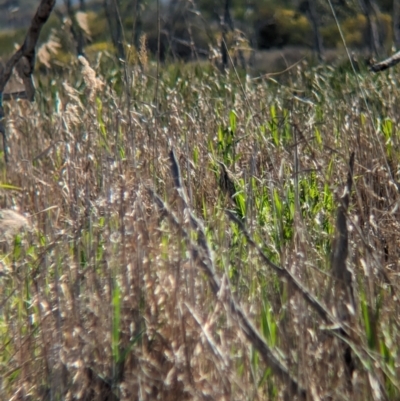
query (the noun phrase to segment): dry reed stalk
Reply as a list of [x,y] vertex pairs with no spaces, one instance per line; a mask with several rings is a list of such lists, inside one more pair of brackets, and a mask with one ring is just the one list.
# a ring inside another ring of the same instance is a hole
[[224,163],[217,161],[220,167],[220,172],[218,184],[222,192],[231,199],[233,199],[233,198],[237,191],[236,192],[235,180],[231,173],[228,169]]
[[[347,266],[346,262],[348,255],[349,240],[348,236],[347,217],[353,181],[353,176],[355,153],[351,152],[349,163],[349,168],[346,185],[338,207],[336,216],[335,237],[332,245],[331,262],[332,276],[335,281],[334,286],[335,307],[337,310],[339,320],[351,326],[351,315],[355,315],[355,302],[352,283],[352,275]],[[343,344],[343,357],[346,368],[346,374],[350,391],[352,386],[352,376],[355,369],[351,348],[348,344]]]
[[349,166],[349,170],[347,178],[347,182],[344,193],[341,198],[336,217],[336,232],[331,259],[332,274],[339,286],[347,295],[347,300],[354,310],[355,305],[352,287],[352,276],[346,265],[346,261],[348,256],[348,238],[347,219],[346,217],[349,205],[353,179],[354,159],[355,155],[353,151],[350,157]]
[[40,63],[44,64],[47,68],[51,69],[51,61],[53,57],[57,54],[61,46],[59,38],[56,35],[54,31],[50,34],[50,35],[49,39],[39,47],[37,53],[37,57]]
[[[352,278],[352,274],[347,265],[349,243],[347,223],[347,218],[353,181],[353,177],[355,154],[353,151],[350,156],[346,186],[343,194],[341,198],[336,217],[336,232],[332,247],[331,262],[332,276],[335,281],[334,286],[334,303],[339,319],[345,324],[352,326],[357,324],[354,318],[356,307]],[[351,392],[353,374],[356,368],[353,354],[350,344],[343,343],[343,356],[349,388]],[[374,398],[388,400],[386,391],[379,376],[380,373],[378,369],[377,372],[369,372],[368,377],[371,389],[374,394]],[[357,344],[360,340],[353,339]],[[375,322],[371,325],[375,328]]]

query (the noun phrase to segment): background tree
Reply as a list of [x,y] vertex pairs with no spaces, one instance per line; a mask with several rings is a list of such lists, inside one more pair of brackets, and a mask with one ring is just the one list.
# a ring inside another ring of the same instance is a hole
[[321,33],[319,27],[319,16],[317,12],[315,1],[311,0],[303,0],[299,6],[299,10],[306,15],[309,21],[312,28],[313,34],[313,48],[319,59],[321,62],[323,59],[323,41]]
[[224,0],[224,8],[223,17],[221,18],[222,38],[220,46],[221,46],[222,64],[222,68],[224,69],[228,68],[228,57],[227,40],[227,36],[228,32],[234,32],[234,27],[233,22],[230,11],[232,2],[231,0]]
[[[75,43],[77,55],[84,55],[84,51],[85,41],[84,33],[82,29],[77,21],[76,16],[71,0],[65,0],[64,2],[67,14],[70,21],[70,31]],[[79,6],[80,10],[84,12],[85,6],[84,0],[80,0]],[[62,19],[61,13],[58,13],[60,16]]]
[[142,10],[142,0],[135,0],[134,4],[133,23],[133,43],[136,49],[140,48],[139,47],[139,44],[140,38],[142,34],[143,29]]
[[393,32],[395,45],[397,50],[400,48],[400,1],[398,0],[393,0]]
[[368,26],[369,40],[369,46],[371,54],[378,56],[380,55],[382,46],[380,38],[379,29],[379,16],[380,12],[377,3],[373,0],[359,0],[360,8],[361,6],[362,11],[366,18]]
[[120,14],[120,0],[104,0],[103,5],[109,28],[112,41],[117,53],[118,59],[125,60],[125,52],[123,42],[122,22]]

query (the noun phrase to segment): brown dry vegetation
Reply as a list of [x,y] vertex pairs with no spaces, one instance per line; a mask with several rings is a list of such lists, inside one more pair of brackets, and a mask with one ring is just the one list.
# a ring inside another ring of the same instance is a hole
[[[6,110],[10,152],[8,165],[2,165],[3,181],[21,190],[2,189],[2,207],[16,208],[31,215],[32,230],[3,245],[4,274],[0,278],[0,399],[8,400],[272,400],[306,398],[310,400],[358,400],[399,399],[399,302],[398,253],[399,227],[398,192],[394,181],[398,179],[399,80],[394,73],[373,76],[321,67],[313,69],[304,64],[292,69],[284,82],[242,79],[242,87],[234,73],[223,75],[211,68],[172,66],[161,72],[160,81],[136,67],[127,67],[126,76],[104,56],[95,73],[84,60],[64,70],[61,76],[39,77],[36,103],[8,102]],[[347,217],[349,229],[348,265],[353,276],[354,313],[333,284],[330,267],[331,243],[335,234],[335,215],[348,175],[349,155],[355,151],[353,185]],[[261,339],[304,391],[295,394],[258,349],[232,305],[232,297],[261,335]],[[221,162],[226,166],[238,191],[234,201],[218,189]],[[239,226],[230,221],[224,209],[232,208],[260,249],[256,249]],[[175,170],[171,170],[171,146],[175,151],[185,189],[179,188]],[[351,352],[353,368],[342,355]],[[320,300],[323,314],[310,300]],[[284,270],[272,270],[268,260]]]

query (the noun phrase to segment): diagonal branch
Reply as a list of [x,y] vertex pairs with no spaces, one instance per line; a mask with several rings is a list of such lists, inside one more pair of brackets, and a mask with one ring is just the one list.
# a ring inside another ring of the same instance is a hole
[[374,64],[370,66],[370,69],[374,72],[380,72],[390,68],[394,66],[399,63],[400,63],[400,52],[397,52],[390,57],[380,62]]
[[[214,296],[218,297],[222,285],[215,272],[216,270],[211,252],[202,223],[194,214],[189,205],[178,162],[173,149],[170,153],[171,171],[176,189],[182,201],[186,212],[188,213],[191,226],[198,232],[197,244],[193,242],[190,235],[184,227],[180,224],[179,220],[159,196],[152,189],[148,188],[148,190],[164,217],[168,217],[173,226],[178,229],[183,238],[188,242],[193,259],[209,279],[209,283]],[[228,311],[237,322],[242,333],[260,354],[264,361],[271,369],[277,377],[287,384],[292,395],[298,395],[299,399],[303,400],[307,399],[307,392],[290,373],[287,367],[281,359],[268,345],[262,337],[241,308],[236,302],[231,295],[227,296],[226,304]]]
[[55,0],[42,0],[32,20],[31,25],[26,36],[23,44],[13,55],[6,64],[4,71],[0,75],[0,94],[3,93],[5,87],[12,74],[14,67],[16,67],[18,73],[23,80],[28,97],[29,100],[33,101],[34,91],[32,80],[32,75],[35,64],[35,50],[42,27],[48,19],[55,5]]
[[[3,144],[5,159],[6,163],[8,160],[8,149],[6,131],[2,121],[4,117],[3,100],[8,100],[11,98],[25,98],[33,102],[35,91],[32,76],[35,64],[35,50],[42,27],[48,19],[55,5],[56,0],[42,0],[32,20],[31,25],[28,31],[23,44],[8,61],[4,67],[0,64],[0,132],[3,138]],[[5,87],[11,76],[14,68],[16,68],[18,74],[22,80],[25,88],[25,92],[19,92],[3,98],[3,94]]]

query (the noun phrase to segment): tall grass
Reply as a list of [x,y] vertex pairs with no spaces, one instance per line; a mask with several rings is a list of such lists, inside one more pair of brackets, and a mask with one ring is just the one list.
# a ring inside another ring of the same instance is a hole
[[[1,400],[182,400],[186,399],[239,400],[274,400],[296,398],[255,349],[227,308],[224,298],[232,296],[310,399],[363,400],[399,399],[399,353],[398,250],[399,228],[398,191],[392,179],[398,180],[399,83],[395,72],[373,76],[364,70],[359,76],[327,67],[297,66],[284,81],[243,79],[244,94],[234,74],[222,75],[210,67],[169,66],[162,71],[159,83],[141,68],[127,66],[128,84],[119,68],[104,56],[95,72],[85,61],[55,75],[39,76],[37,103],[10,102],[6,111],[11,161],[1,165],[2,183],[2,205],[31,215],[32,230],[2,243],[3,274],[0,278],[0,354]],[[290,282],[273,272],[249,241],[248,233],[266,256],[294,277],[340,321],[330,264],[336,212],[347,179],[349,154],[355,151],[354,184],[347,216],[349,231],[349,255],[347,263],[353,274],[355,305],[347,337],[322,320]],[[223,286],[216,298],[191,249],[191,241],[199,241],[199,232],[192,228],[171,174],[169,152],[174,148],[192,213],[204,226],[205,239],[212,252],[212,263]],[[237,189],[233,199],[218,187],[223,162]],[[177,217],[178,227],[161,211],[147,189],[151,188]],[[350,347],[355,367],[350,377],[346,365],[344,343]],[[232,209],[246,229],[230,220],[224,209]]]

